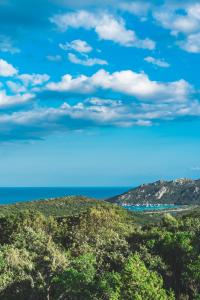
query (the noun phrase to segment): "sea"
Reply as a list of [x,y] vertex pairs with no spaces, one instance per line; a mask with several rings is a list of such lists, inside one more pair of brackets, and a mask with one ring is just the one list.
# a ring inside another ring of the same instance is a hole
[[65,196],[79,195],[97,199],[102,200],[118,195],[125,192],[131,188],[129,187],[0,187],[0,205],[11,204],[19,202],[24,202],[49,198],[53,198]]
[[137,212],[152,211],[161,211],[165,210],[172,209],[180,208],[182,206],[178,205],[170,204],[166,204],[162,205],[160,204],[159,206],[155,205],[156,206],[146,206],[142,205],[124,206],[124,208],[128,209],[128,210]]

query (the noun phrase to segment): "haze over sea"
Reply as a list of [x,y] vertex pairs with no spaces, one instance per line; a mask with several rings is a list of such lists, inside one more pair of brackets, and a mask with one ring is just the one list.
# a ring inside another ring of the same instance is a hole
[[31,201],[36,200],[48,198],[52,198],[64,196],[79,195],[85,196],[98,199],[105,199],[127,191],[131,187],[0,187],[0,204],[9,204],[19,202]]

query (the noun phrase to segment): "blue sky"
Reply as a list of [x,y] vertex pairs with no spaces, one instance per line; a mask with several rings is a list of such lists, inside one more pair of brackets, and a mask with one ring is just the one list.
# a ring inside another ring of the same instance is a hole
[[108,0],[102,1],[40,0],[0,0],[0,186],[97,186],[110,185],[131,186],[159,179],[170,179],[178,177],[200,178],[200,161],[199,157],[200,143],[200,79],[199,75],[200,57],[200,5],[198,1],[144,1]]

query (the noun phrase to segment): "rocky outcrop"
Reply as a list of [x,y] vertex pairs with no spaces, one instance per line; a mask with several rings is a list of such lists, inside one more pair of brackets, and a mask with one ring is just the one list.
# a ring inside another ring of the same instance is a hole
[[144,184],[138,187],[132,189],[120,195],[111,198],[106,201],[121,204],[154,204],[200,204],[200,180],[193,180],[185,178],[180,178],[182,179],[178,179],[170,181],[166,181],[160,180],[153,183],[148,184]]

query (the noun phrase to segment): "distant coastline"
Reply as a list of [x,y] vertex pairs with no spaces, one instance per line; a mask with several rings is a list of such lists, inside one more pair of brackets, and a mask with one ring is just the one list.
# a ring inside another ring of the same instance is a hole
[[0,205],[13,204],[17,202],[21,202],[45,199],[46,198],[51,198],[67,196],[79,195],[97,199],[102,200],[122,193],[131,187],[0,187]]

